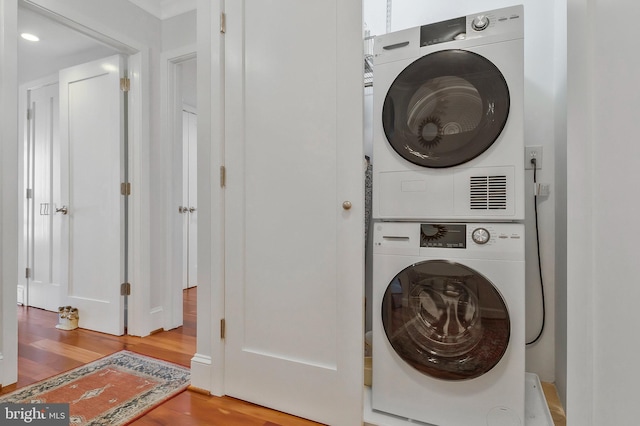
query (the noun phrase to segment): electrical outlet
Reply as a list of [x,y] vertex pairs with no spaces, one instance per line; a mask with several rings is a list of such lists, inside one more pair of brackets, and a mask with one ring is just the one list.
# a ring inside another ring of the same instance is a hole
[[532,158],[536,160],[536,169],[542,169],[542,146],[525,146],[525,169],[533,169],[533,165],[531,162]]
[[548,197],[550,194],[550,184],[539,183],[535,183],[534,186],[534,196],[544,197]]

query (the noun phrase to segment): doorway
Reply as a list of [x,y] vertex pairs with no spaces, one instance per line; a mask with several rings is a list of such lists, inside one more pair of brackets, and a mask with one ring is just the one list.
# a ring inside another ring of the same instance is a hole
[[[165,184],[166,169],[149,152],[157,154],[160,146],[156,142],[161,135],[159,128],[158,95],[151,83],[158,80],[150,78],[152,66],[156,65],[154,53],[160,48],[160,25],[141,9],[125,4],[119,9],[102,2],[89,2],[81,8],[75,8],[62,1],[24,0],[11,0],[0,3],[0,20],[7,30],[0,35],[3,76],[0,83],[2,93],[3,123],[1,127],[3,160],[2,198],[5,205],[19,205],[14,209],[7,209],[3,217],[3,286],[3,324],[5,324],[0,357],[0,371],[3,383],[13,383],[17,374],[17,333],[9,331],[16,328],[16,307],[18,275],[24,276],[24,263],[18,263],[24,248],[22,235],[24,208],[23,180],[24,167],[13,159],[23,158],[23,147],[16,142],[22,138],[18,131],[18,67],[17,42],[18,4],[27,6],[65,25],[129,55],[129,75],[131,79],[130,102],[130,177],[132,184],[129,217],[131,262],[129,268],[133,291],[129,299],[129,335],[147,336],[154,330],[151,318],[156,311],[162,311],[161,303],[166,303],[164,282],[169,280],[162,265],[168,263],[169,236],[164,232],[170,212],[162,208],[170,193]],[[171,155],[162,145],[162,157]],[[148,187],[157,192],[150,198]],[[134,28],[128,25],[132,20],[138,23]],[[152,275],[152,263],[156,266]],[[122,8],[128,12],[122,15]]]
[[[64,171],[62,165],[69,156],[63,155],[60,134],[60,100],[59,71],[118,53],[117,49],[100,43],[49,18],[19,2],[18,7],[18,33],[41,34],[42,43],[19,38],[18,47],[18,70],[20,90],[20,117],[22,137],[22,183],[24,198],[20,217],[23,222],[24,237],[20,241],[20,264],[25,266],[25,273],[18,285],[18,302],[25,305],[55,311],[66,302],[63,283],[68,279],[68,227],[68,169]],[[76,217],[75,224],[79,223]]]
[[[59,15],[51,18],[48,11],[32,6],[29,2],[19,1],[20,11],[18,22],[26,21],[25,16],[37,20],[36,24],[52,26],[62,39],[60,46],[56,45],[49,57],[36,53],[34,56],[43,60],[35,67],[21,66],[19,73],[23,86],[25,79],[38,84],[31,84],[31,88],[52,82],[57,69],[119,52],[123,52],[138,58],[130,66],[130,74],[140,77],[139,69],[148,70],[148,51],[142,48],[142,59],[139,58],[140,52],[130,46],[118,43],[118,37],[93,33],[84,26],[67,20]],[[182,292],[183,284],[188,281],[180,277],[166,280],[178,284],[179,291],[164,301],[164,313],[154,307],[156,303],[163,303],[154,299],[131,301],[142,308],[134,312],[129,330],[130,334],[145,335],[159,328],[171,329],[183,324]],[[196,45],[175,50],[168,56],[175,67],[176,82],[173,87],[176,108],[181,120],[171,130],[177,132],[176,140],[182,140],[182,114],[184,109],[196,117],[197,113],[196,78]],[[165,199],[171,203],[164,215],[173,219],[182,220],[183,228],[188,217],[188,232],[193,235],[197,233],[197,204],[195,198],[195,167],[191,167],[191,198],[174,204],[173,195],[179,192],[171,189],[171,195],[166,191]],[[148,195],[134,187],[131,198],[138,207],[131,215],[133,245],[140,247],[146,246],[144,228],[148,222]],[[149,297],[146,291],[149,287],[149,271],[144,268],[149,267],[149,253],[136,252],[130,266],[133,284],[137,286],[137,292],[131,296]],[[132,123],[134,128],[131,133],[136,133],[130,150],[134,157],[130,160],[134,182],[140,183],[144,187],[144,168],[141,164],[144,145],[149,143],[139,123]],[[185,260],[191,278],[197,276],[197,250],[196,237],[185,238],[191,248],[183,251],[190,254]],[[27,265],[27,254],[26,239],[20,238],[20,265]],[[19,290],[21,302],[26,303],[27,289],[26,273],[21,277]],[[173,152],[173,146],[164,145],[162,149],[167,151],[161,155],[171,159],[181,158],[183,154]],[[143,104],[142,94],[136,92],[143,84],[132,84],[131,95],[137,96],[137,105]],[[165,241],[173,248],[172,234],[175,227],[171,224]],[[176,212],[178,206],[187,206],[189,213],[180,215]],[[21,46],[20,59],[24,58],[31,46]],[[151,306],[151,319],[144,317],[148,313],[144,309],[149,302]],[[154,322],[158,310],[164,318],[161,322]],[[175,268],[168,266],[186,276],[187,268]],[[23,217],[27,212],[27,208],[21,206],[19,217]],[[58,302],[50,302],[48,308],[57,310]],[[53,211],[52,218],[61,218],[61,213]],[[192,279],[187,282],[189,288],[198,283]],[[55,248],[57,242],[44,244],[50,248]],[[169,270],[165,277],[173,277],[173,271]],[[73,50],[72,54],[64,54],[65,49]],[[25,111],[27,105],[21,105],[19,111]],[[173,321],[176,316],[174,311],[178,311],[179,320]],[[180,309],[172,309],[171,304],[177,305]],[[19,173],[22,177],[26,172],[26,168]],[[51,209],[65,207],[50,205]],[[25,150],[20,154],[25,156],[29,154]],[[180,258],[168,253],[172,259]],[[27,188],[23,181],[20,188]],[[190,150],[195,155],[195,146]],[[170,185],[175,179],[165,182]],[[170,162],[168,171],[174,166]],[[28,88],[22,87],[21,94]],[[46,72],[48,77],[40,78]],[[40,209],[34,209],[39,216]],[[195,132],[191,131],[192,141]],[[131,319],[132,313],[130,308],[129,315]],[[163,88],[168,85],[163,82]]]
[[[53,311],[70,302],[64,295],[70,277],[77,278],[75,293],[81,293],[79,286],[96,280],[82,279],[82,270],[67,268],[70,250],[76,249],[74,259],[87,253],[70,236],[80,237],[82,232],[72,232],[71,226],[82,226],[82,200],[76,196],[79,185],[70,185],[69,175],[76,164],[68,161],[78,149],[89,145],[84,138],[81,144],[72,146],[61,141],[60,88],[60,70],[67,70],[65,75],[75,79],[64,92],[67,105],[77,105],[79,111],[86,110],[87,86],[104,86],[104,60],[97,64],[99,79],[92,84],[87,74],[83,75],[84,82],[78,81],[79,64],[89,64],[99,58],[111,57],[120,50],[100,43],[95,40],[53,20],[19,2],[18,6],[18,32],[42,36],[42,41],[29,41],[20,37],[18,45],[18,55],[21,137],[24,142],[21,147],[23,172],[21,183],[24,199],[20,206],[24,235],[20,240],[20,264],[25,266],[25,273],[18,285],[18,303]],[[64,108],[64,128],[67,135],[68,125],[87,118],[71,117],[69,108]],[[111,96],[115,105],[120,103],[118,85],[119,73],[115,73],[112,78],[115,93]],[[69,215],[69,197],[75,197],[77,215]],[[72,96],[80,89],[85,100],[84,107],[76,103],[79,98]],[[115,152],[116,174],[120,171],[121,155]],[[117,142],[116,150],[120,151],[120,131],[111,137]],[[90,152],[103,145],[97,136],[90,139],[96,145]],[[84,260],[75,261],[71,266],[91,263],[88,255]],[[120,264],[120,242],[116,241],[117,252],[115,261]],[[103,98],[94,111],[96,117],[104,104]],[[73,174],[78,182],[81,170],[76,166]],[[98,157],[96,164],[105,164],[103,157]],[[118,67],[122,61],[119,56],[114,62]],[[89,217],[88,223],[91,227],[95,220]],[[81,164],[87,164],[87,158],[83,158]],[[85,239],[89,248],[94,245]],[[96,128],[87,130],[92,135]],[[102,195],[94,201],[107,198]],[[116,273],[119,280],[120,271],[119,267]],[[101,258],[100,263],[107,263]]]
[[169,228],[168,232],[171,237],[171,261],[167,263],[168,274],[171,278],[167,285],[168,311],[163,328],[170,329],[178,327],[190,320],[189,314],[184,311],[183,298],[194,298],[198,291],[193,291],[198,284],[197,277],[197,241],[198,211],[197,188],[197,129],[198,111],[197,88],[197,58],[195,45],[164,53],[161,60],[167,73],[163,75],[161,86],[166,88],[166,103],[167,147],[172,154],[168,160],[167,166],[171,173],[171,195],[167,208],[170,213]]
[[[175,65],[178,73],[182,103],[182,138],[177,143],[181,142],[182,148],[182,169],[177,171],[182,178],[182,204],[179,211],[183,215],[182,242],[182,288],[187,289],[197,286],[197,174],[197,71],[197,57],[192,57]],[[176,160],[175,167],[181,167]]]

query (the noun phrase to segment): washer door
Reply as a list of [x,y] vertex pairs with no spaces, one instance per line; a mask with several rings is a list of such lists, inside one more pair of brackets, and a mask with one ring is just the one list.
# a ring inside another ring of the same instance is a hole
[[383,105],[382,118],[383,126],[387,139],[395,151],[406,160],[418,165],[433,168],[452,167],[472,160],[490,147],[502,132],[508,116],[510,101],[509,92],[505,78],[494,64],[482,56],[472,52],[460,50],[444,50],[423,56],[404,69],[395,80],[388,91]]
[[479,377],[490,370],[500,361],[507,349],[510,335],[510,321],[507,307],[502,297],[493,284],[477,271],[458,263],[441,260],[430,260],[411,265],[396,275],[387,288],[382,301],[382,322],[388,340],[395,351],[402,359],[421,373],[443,380],[461,380]]

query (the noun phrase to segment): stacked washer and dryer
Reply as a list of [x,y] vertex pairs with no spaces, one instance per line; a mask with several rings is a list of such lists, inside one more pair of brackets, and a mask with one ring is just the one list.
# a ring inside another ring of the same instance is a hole
[[487,426],[524,425],[525,359],[524,162],[523,98],[523,6],[515,6],[417,27],[376,37],[374,50],[373,257],[372,347],[373,351],[372,408],[379,412],[439,426]]

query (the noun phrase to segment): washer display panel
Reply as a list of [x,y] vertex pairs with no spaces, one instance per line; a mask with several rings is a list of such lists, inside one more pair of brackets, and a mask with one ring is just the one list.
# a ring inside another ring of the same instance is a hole
[[500,361],[507,349],[510,335],[510,322],[507,307],[501,295],[489,280],[476,271],[462,264],[443,260],[428,260],[411,265],[395,276],[386,289],[382,303],[382,323],[388,340],[395,351],[402,359],[421,373],[443,380],[463,380],[478,377],[489,371]]
[[503,130],[508,116],[510,101],[509,92],[505,78],[493,63],[479,54],[462,50],[444,50],[423,56],[405,68],[397,77],[388,91],[383,105],[382,118],[383,126],[387,139],[395,151],[405,159],[417,165],[434,168],[451,167],[472,160],[491,146]]

